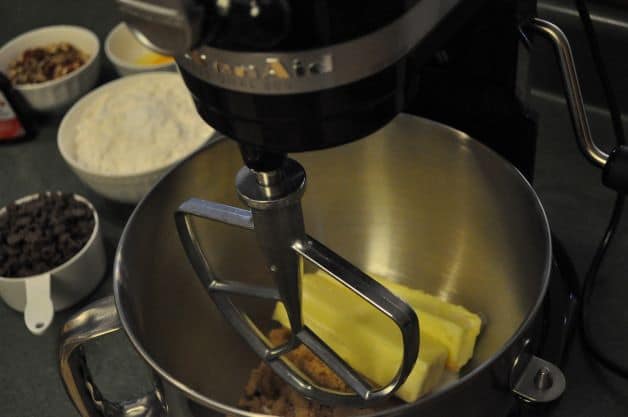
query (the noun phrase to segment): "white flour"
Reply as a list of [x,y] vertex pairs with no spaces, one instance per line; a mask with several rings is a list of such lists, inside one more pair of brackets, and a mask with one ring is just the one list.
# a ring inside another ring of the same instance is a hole
[[150,79],[140,79],[130,87],[104,93],[88,104],[82,113],[75,138],[75,151],[78,162],[90,171],[105,174],[132,174],[164,167],[185,156],[200,146],[213,131],[198,115],[188,91],[182,81],[177,77],[163,77],[157,85]]

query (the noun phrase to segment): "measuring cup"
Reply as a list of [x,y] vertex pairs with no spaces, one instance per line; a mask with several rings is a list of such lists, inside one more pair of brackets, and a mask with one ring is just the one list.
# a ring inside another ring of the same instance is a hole
[[[24,313],[24,319],[26,326],[31,333],[38,335],[42,335],[52,322],[55,311],[59,311],[74,305],[90,293],[98,284],[102,278],[106,269],[106,261],[99,220],[97,213],[92,204],[87,199],[74,194],[75,199],[85,204],[92,211],[94,218],[94,228],[87,242],[76,254],[62,264],[44,273],[25,277],[0,277],[0,296],[10,308]],[[23,204],[37,198],[40,194],[33,194],[15,201],[15,204]],[[0,210],[0,215],[4,214],[6,206]]]

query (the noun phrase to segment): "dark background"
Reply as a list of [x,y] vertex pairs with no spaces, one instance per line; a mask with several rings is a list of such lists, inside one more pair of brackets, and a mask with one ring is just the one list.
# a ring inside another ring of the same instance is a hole
[[[599,170],[589,165],[578,152],[560,90],[557,71],[549,48],[539,45],[532,55],[532,106],[539,116],[539,137],[535,178],[535,186],[548,213],[553,231],[565,244],[580,274],[584,273],[607,222],[614,195],[601,186]],[[73,311],[85,305],[87,301],[70,311],[59,313],[50,329],[41,337],[32,336],[24,327],[22,316],[0,303],[0,417],[56,417],[77,415],[66,396],[57,373],[57,337],[60,327]],[[56,135],[60,116],[52,116],[45,120],[36,139],[25,143],[0,147],[0,207],[25,194],[54,189],[80,193],[92,201],[99,210],[110,260],[131,207],[115,204],[101,198],[82,185],[61,159],[56,147]],[[103,42],[107,33],[119,20],[111,0],[36,0],[16,1],[0,0],[0,45],[29,29],[52,24],[78,24],[92,29]],[[552,415],[576,417],[628,415],[628,384],[608,374],[584,354],[580,344],[576,340],[565,371],[569,387]],[[621,360],[628,362],[628,310],[625,305],[628,292],[628,223],[620,227],[617,239],[601,272],[599,289],[595,297],[593,329],[601,346]],[[122,332],[95,342],[88,347],[91,369],[102,390],[111,399],[129,398],[145,389],[148,383],[147,372]],[[594,136],[608,150],[612,135],[599,87],[575,12],[568,1],[548,1],[540,3],[539,12],[562,26],[572,41],[584,88]],[[624,19],[625,13],[608,2],[595,2],[595,22],[603,41],[603,51],[611,68],[611,73],[622,108],[628,109],[628,63],[625,53],[628,42],[628,19]],[[91,300],[112,293],[110,272]],[[116,76],[102,53],[102,83]],[[503,135],[507,138],[511,133],[504,130]]]

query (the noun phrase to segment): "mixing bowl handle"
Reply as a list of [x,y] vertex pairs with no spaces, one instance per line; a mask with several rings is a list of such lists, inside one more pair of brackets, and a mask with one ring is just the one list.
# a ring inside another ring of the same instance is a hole
[[66,391],[79,413],[83,417],[166,417],[165,409],[156,390],[138,399],[119,403],[110,402],[104,398],[93,381],[87,365],[84,351],[82,345],[91,340],[118,331],[121,327],[113,297],[111,296],[97,301],[79,312],[69,319],[62,328],[59,352],[59,364],[60,372]]

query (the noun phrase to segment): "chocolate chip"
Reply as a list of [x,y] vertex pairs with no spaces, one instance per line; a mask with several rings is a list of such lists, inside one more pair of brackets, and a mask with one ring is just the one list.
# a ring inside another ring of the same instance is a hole
[[4,247],[7,254],[8,255],[12,257],[16,257],[15,256],[20,254],[20,247],[16,245],[8,245]]
[[93,229],[94,225],[93,226],[93,221],[82,220],[77,223],[77,232],[81,234],[87,233],[91,233]]
[[68,246],[68,250],[66,253],[66,255],[70,256],[75,253],[76,253],[81,249],[82,245],[80,242],[76,241],[73,240]]
[[29,243],[34,243],[41,239],[42,234],[41,230],[36,229],[34,230],[30,230],[26,232],[24,236],[24,240]]
[[86,212],[86,209],[81,207],[73,207],[70,211],[70,212],[73,217],[78,218],[85,216]]
[[28,276],[32,273],[32,269],[33,268],[24,266],[24,267],[19,268],[17,271],[17,275],[20,276]]
[[40,251],[33,251],[30,255],[30,261],[34,263],[35,263],[41,260],[42,259],[42,255]]
[[24,217],[20,217],[15,221],[15,225],[19,227],[21,227],[26,226],[30,224],[32,220],[31,220],[30,216],[22,216]]
[[36,212],[44,208],[45,207],[45,203],[44,200],[38,199],[32,201],[30,207],[29,206],[30,211]]
[[23,241],[25,239],[24,238],[23,234],[19,233],[13,233],[7,237],[7,243],[12,246],[13,246]]

